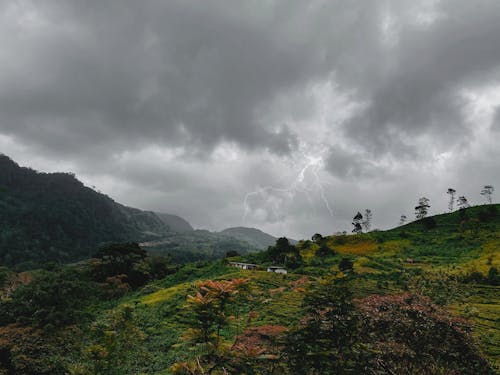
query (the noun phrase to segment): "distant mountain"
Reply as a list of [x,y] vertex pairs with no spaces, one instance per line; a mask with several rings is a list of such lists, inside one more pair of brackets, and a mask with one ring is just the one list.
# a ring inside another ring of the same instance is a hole
[[194,229],[189,222],[182,218],[178,216],[164,213],[155,213],[162,221],[165,224],[169,227],[171,231],[179,233],[183,233],[193,231]]
[[[233,228],[228,228],[220,232],[222,234],[233,237],[240,240],[247,242],[253,246],[259,249],[267,249],[267,247],[275,244],[277,238],[264,232],[260,230],[255,228],[241,227],[231,227]],[[297,240],[289,239],[290,243],[295,244],[297,243]]]
[[225,234],[203,230],[192,230],[192,231],[180,233],[171,233],[161,238],[156,239],[152,241],[141,243],[142,247],[153,253],[161,255],[169,255],[177,262],[181,263],[199,260],[212,260],[224,257],[228,251],[235,251],[242,255],[258,251],[260,248],[249,242]]

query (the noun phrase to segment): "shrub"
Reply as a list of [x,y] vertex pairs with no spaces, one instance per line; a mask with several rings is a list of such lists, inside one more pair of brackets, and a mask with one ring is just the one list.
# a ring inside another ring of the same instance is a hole
[[339,270],[343,272],[353,270],[353,262],[348,258],[343,258],[340,262],[338,266]]
[[434,218],[430,217],[425,217],[427,218],[422,219],[422,223],[425,229],[429,230],[433,229],[437,227],[437,223]]

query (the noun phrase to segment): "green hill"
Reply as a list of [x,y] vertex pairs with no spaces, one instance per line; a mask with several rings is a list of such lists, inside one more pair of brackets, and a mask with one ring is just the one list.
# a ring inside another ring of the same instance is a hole
[[[58,270],[15,275],[8,271],[3,272],[4,290],[15,289],[0,304],[0,353],[9,353],[8,357],[0,355],[0,369],[38,369],[36,373],[105,374],[204,374],[209,367],[212,374],[298,374],[314,368],[325,374],[371,373],[446,374],[498,374],[500,359],[500,226],[499,205],[488,205],[432,217],[386,231],[378,231],[357,235],[336,235],[300,241],[296,246],[281,241],[281,248],[231,259],[258,264],[259,268],[251,271],[230,267],[224,260],[190,263],[171,270],[169,274],[132,290],[117,279],[92,279],[100,263],[96,260]],[[54,321],[61,322],[59,315],[51,315],[49,324],[40,320],[49,310],[53,284],[61,285],[68,302],[55,309],[63,313],[67,323],[58,323],[58,330],[53,329]],[[289,264],[287,276],[265,272],[281,250],[287,253],[286,259],[297,251],[301,259]],[[42,337],[44,344],[34,349],[29,345]],[[32,302],[29,306],[22,304],[29,297]],[[132,270],[146,269],[142,266],[133,266]],[[35,307],[39,313],[34,316],[30,313]],[[207,234],[200,233],[201,244]],[[92,297],[84,296],[84,291],[90,291]]]

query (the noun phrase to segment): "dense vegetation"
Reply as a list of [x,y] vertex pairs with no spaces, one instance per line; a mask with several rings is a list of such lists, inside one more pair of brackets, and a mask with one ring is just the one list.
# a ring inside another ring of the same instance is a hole
[[[91,260],[64,267],[53,265],[41,270],[21,273],[0,269],[2,288],[0,307],[0,373],[13,374],[251,374],[498,374],[500,361],[500,218],[497,205],[486,205],[420,220],[391,230],[352,235],[314,236],[295,245],[282,237],[266,251],[222,260],[178,265],[170,258],[150,255],[133,243],[110,244],[95,251]],[[261,269],[250,271],[229,267],[227,260],[257,263]],[[290,273],[283,275],[266,272],[265,267],[273,264],[285,265]]]
[[85,186],[70,173],[40,173],[28,168],[22,168],[6,156],[0,153],[0,264],[22,270],[37,268],[48,262],[68,263],[87,258],[92,254],[99,245],[108,242],[133,241],[139,242],[156,240],[152,250],[159,254],[169,254],[180,262],[221,258],[228,250],[237,250],[241,255],[257,248],[243,240],[227,235],[202,231],[194,231],[190,224],[180,217],[167,214],[158,214],[124,206],[114,201],[107,196]]
[[11,266],[15,265],[21,269],[32,268],[47,261],[68,262],[89,257],[101,242],[114,241],[139,240],[150,237],[150,232],[163,233],[169,230],[154,214],[126,207],[118,204],[106,196],[86,187],[71,174],[63,173],[39,173],[28,168],[22,168],[4,155],[0,155],[0,264]]

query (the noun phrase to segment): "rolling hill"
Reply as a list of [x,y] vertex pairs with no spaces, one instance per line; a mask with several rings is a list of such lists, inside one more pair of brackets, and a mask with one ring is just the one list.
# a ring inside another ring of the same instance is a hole
[[[43,363],[28,343],[44,334],[45,352],[58,357],[57,369],[80,374],[113,373],[184,374],[202,374],[205,367],[212,366],[214,374],[242,374],[265,373],[297,374],[301,365],[335,366],[340,355],[350,367],[362,362],[372,373],[459,374],[496,374],[500,369],[500,276],[500,205],[485,205],[420,220],[390,230],[351,235],[324,236],[320,239],[299,241],[295,248],[302,258],[284,276],[265,271],[272,262],[271,253],[267,251],[236,257],[238,261],[256,263],[260,268],[251,271],[230,267],[226,260],[205,261],[185,264],[171,273],[132,291],[120,286],[118,298],[88,299],[85,305],[76,305],[90,317],[79,321],[79,334],[72,340],[73,325],[58,330],[32,331],[11,313],[16,325],[0,327],[0,349],[12,354],[8,362],[0,361],[0,369],[23,368],[47,368],[46,373],[54,373],[54,363]],[[72,277],[84,280],[96,264],[90,262],[45,274],[17,275],[19,292],[0,304],[0,310],[9,312],[18,297],[21,309],[32,278],[39,281],[35,293],[41,283],[59,283]],[[96,297],[118,281],[112,280],[113,284],[88,284]],[[195,334],[211,323],[211,333],[204,338]],[[55,343],[65,339],[67,353]],[[67,281],[64,288],[80,288]],[[44,306],[48,303],[45,297],[36,302]],[[340,320],[343,325],[335,326],[328,322]],[[199,233],[201,244],[207,233]],[[299,362],[295,361],[292,353],[298,353]],[[65,308],[74,312],[75,308],[68,304]],[[214,302],[219,297],[224,305]],[[223,305],[228,311],[219,312]],[[332,370],[322,373],[340,373]]]

